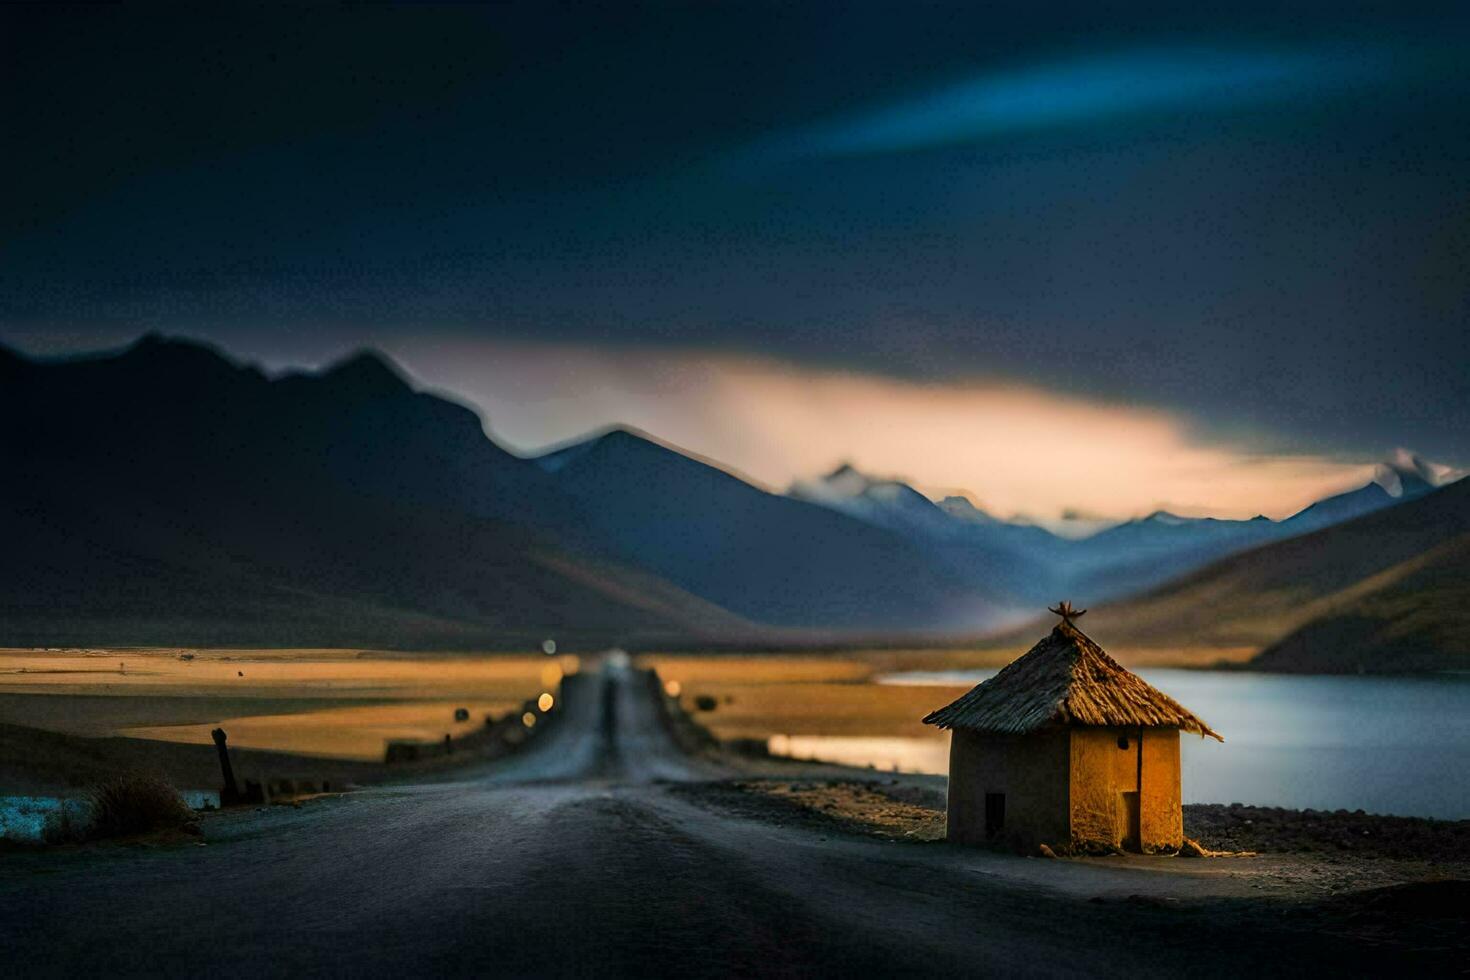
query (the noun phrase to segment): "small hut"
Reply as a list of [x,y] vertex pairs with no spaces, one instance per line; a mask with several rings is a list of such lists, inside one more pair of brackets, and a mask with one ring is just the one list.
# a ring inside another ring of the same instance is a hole
[[1073,623],[1083,614],[1064,602],[1052,611],[1063,617],[1050,634],[1023,655],[955,701],[929,714],[922,721],[952,731],[947,816],[947,839],[963,843],[1001,842],[1022,851],[1034,851],[1041,843],[1063,851],[1128,850],[1147,853],[1177,849],[1183,842],[1179,731],[1223,739],[1194,714],[1117,663]]

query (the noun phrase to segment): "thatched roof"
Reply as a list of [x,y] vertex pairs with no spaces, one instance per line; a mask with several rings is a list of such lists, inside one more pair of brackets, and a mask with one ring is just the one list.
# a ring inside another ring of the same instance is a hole
[[946,729],[964,729],[997,733],[1022,734],[1053,726],[1171,727],[1224,741],[1199,718],[1116,662],[1069,620],[1062,621],[1032,649],[952,703],[929,714],[922,721]]

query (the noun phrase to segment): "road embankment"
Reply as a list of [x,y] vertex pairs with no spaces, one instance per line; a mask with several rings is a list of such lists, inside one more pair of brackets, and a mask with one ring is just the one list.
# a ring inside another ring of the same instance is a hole
[[[483,727],[459,737],[430,742],[390,742],[381,761],[343,759],[229,746],[228,750],[238,788],[259,787],[260,795],[246,793],[251,802],[281,801],[351,788],[452,771],[509,758],[552,735],[560,727],[567,692],[585,682],[574,674],[563,679],[548,702],[528,701],[515,710],[486,718]],[[118,736],[86,737],[0,722],[0,794],[68,799],[123,773],[159,775],[169,783],[202,798],[217,792],[224,782],[215,746]]]

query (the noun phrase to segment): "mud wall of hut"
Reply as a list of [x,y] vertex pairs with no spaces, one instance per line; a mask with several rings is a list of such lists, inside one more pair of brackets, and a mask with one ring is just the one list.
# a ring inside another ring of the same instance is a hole
[[1164,850],[1177,850],[1183,842],[1180,748],[1180,732],[1175,729],[1144,729],[1142,747],[1141,828],[1142,848],[1145,852]]
[[1070,732],[1070,806],[1072,847],[1085,848],[1096,845],[1148,852],[1178,847],[1182,840],[1178,732],[1172,729],[1076,728]]
[[986,794],[1005,794],[1004,823],[998,841],[1029,852],[1041,843],[1058,844],[1068,841],[1068,786],[1069,738],[1067,730],[1021,736],[992,735],[957,729],[952,732],[947,815],[947,839],[960,843],[986,843]]

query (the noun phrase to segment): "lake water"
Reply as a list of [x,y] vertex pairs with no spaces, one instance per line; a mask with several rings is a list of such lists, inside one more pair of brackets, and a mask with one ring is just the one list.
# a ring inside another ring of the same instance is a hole
[[[1400,677],[1327,677],[1157,669],[1137,673],[1196,713],[1225,738],[1224,744],[1186,734],[1181,736],[1184,802],[1241,803],[1299,808],[1364,810],[1375,813],[1470,819],[1470,676]],[[947,740],[910,738],[855,738],[816,736],[775,736],[772,750],[784,755],[941,774],[947,771]],[[972,685],[996,673],[992,671],[912,672],[881,677],[885,684]]]

